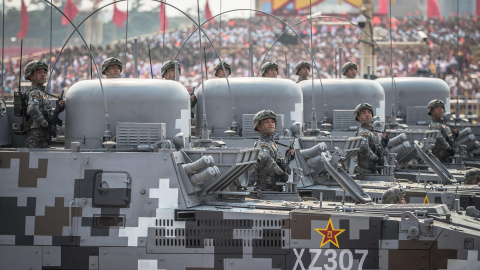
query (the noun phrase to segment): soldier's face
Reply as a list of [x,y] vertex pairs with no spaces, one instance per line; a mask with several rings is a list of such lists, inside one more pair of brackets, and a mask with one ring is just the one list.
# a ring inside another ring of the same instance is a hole
[[396,204],[406,204],[406,201],[404,197],[400,197],[395,203]]
[[358,117],[359,122],[362,124],[370,125],[372,118],[372,114],[370,110],[369,109],[365,109],[361,111]]
[[169,68],[165,73],[164,79],[165,78],[167,80],[175,80],[175,68]]
[[258,131],[262,134],[273,135],[275,131],[275,123],[274,119],[265,119],[260,122],[257,127]]
[[47,71],[44,69],[37,69],[29,77],[32,84],[39,85],[43,85],[46,81],[47,75]]
[[444,108],[441,106],[436,106],[438,107],[435,107],[431,110],[431,114],[432,118],[437,119],[441,119],[443,117],[444,113]]
[[303,78],[301,79],[306,79],[308,76],[310,72],[310,69],[306,66],[302,67],[301,67],[298,72],[299,77]]
[[110,79],[111,78],[119,78],[120,76],[120,66],[116,65],[111,65],[106,69],[105,73],[106,77]]
[[357,73],[357,69],[352,67],[350,68],[345,72],[345,76],[348,78],[355,78]]
[[[217,74],[215,75],[219,78],[223,78],[227,77],[225,75],[225,73],[223,69],[219,69],[218,71],[217,69]],[[228,71],[227,72],[228,74]]]
[[278,70],[279,69],[271,67],[273,68],[268,68],[265,73],[265,77],[273,78],[277,78],[278,72]]

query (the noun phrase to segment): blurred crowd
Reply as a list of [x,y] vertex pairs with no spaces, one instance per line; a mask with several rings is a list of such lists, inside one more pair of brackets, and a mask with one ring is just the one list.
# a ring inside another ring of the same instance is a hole
[[[302,60],[312,61],[309,54],[311,39],[313,44],[313,52],[316,68],[313,72],[313,77],[318,78],[317,70],[322,78],[334,78],[339,76],[339,50],[342,54],[342,61],[360,62],[360,29],[352,24],[342,25],[335,25],[331,22],[356,21],[356,17],[346,16],[315,19],[312,29],[305,17],[289,17],[284,19],[293,30],[287,32],[275,43],[279,35],[290,28],[272,17],[263,16],[250,19],[234,19],[227,21],[216,21],[205,28],[201,38],[203,49],[199,48],[199,35],[194,26],[186,26],[163,33],[138,37],[138,69],[140,78],[152,78],[160,79],[162,63],[175,58],[181,63],[182,72],[179,81],[191,92],[201,84],[201,63],[205,68],[204,79],[212,79],[214,66],[219,61],[218,56],[232,65],[232,77],[250,76],[250,59],[249,48],[251,43],[253,51],[254,76],[260,76],[259,72],[261,64],[267,61],[275,61],[279,66],[279,78],[297,79],[293,72],[296,63]],[[460,95],[480,99],[478,51],[476,49],[480,42],[480,28],[476,18],[460,17],[458,24],[456,18],[440,19],[423,19],[419,17],[412,16],[401,18],[392,18],[391,26],[387,17],[375,18],[373,25],[375,41],[393,41],[392,67],[395,76],[425,76],[438,77],[446,81],[450,87],[452,95]],[[42,60],[54,66],[50,82],[49,92],[57,93],[68,88],[76,82],[97,77],[95,68],[91,64],[90,55],[85,45],[67,46],[57,58],[59,49],[54,51],[52,58],[48,62],[49,52],[33,55],[24,55],[22,66],[33,60]],[[124,62],[122,77],[134,77],[134,62],[133,41],[120,40],[107,45],[92,47],[92,53],[99,70],[103,60],[108,57],[116,57]],[[4,62],[4,97],[8,100],[12,98],[14,91],[18,91],[19,59],[9,59]],[[390,59],[390,46],[384,45],[375,48],[377,67],[373,72],[379,77],[391,76],[389,65]],[[410,46],[403,46],[401,42],[410,42]],[[420,31],[424,32],[428,38],[424,39]],[[327,20],[330,24],[321,24]]]

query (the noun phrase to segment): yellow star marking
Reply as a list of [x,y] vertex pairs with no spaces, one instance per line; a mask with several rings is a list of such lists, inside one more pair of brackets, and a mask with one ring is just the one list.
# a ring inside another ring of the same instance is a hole
[[429,201],[427,195],[426,195],[423,203],[425,204],[429,204]]
[[338,248],[339,248],[337,237],[337,236],[341,234],[346,229],[334,229],[332,222],[330,217],[327,227],[324,229],[320,229],[314,228],[318,233],[323,235],[323,239],[321,245],[320,243],[320,248],[327,243],[330,242]]

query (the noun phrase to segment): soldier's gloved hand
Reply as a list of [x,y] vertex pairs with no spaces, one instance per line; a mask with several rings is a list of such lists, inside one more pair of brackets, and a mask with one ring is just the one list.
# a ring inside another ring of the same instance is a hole
[[48,125],[48,121],[46,121],[45,118],[41,124],[41,126],[45,128],[48,127],[49,123]]
[[281,176],[280,177],[280,181],[283,182],[287,182],[288,180],[289,175],[286,173],[285,173]]

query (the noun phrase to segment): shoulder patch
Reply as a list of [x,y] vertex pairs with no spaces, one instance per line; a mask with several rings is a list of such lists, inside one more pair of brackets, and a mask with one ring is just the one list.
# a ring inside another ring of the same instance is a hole
[[368,138],[368,134],[369,135],[368,131],[364,130],[361,130],[358,134],[358,136],[360,136],[364,138]]

